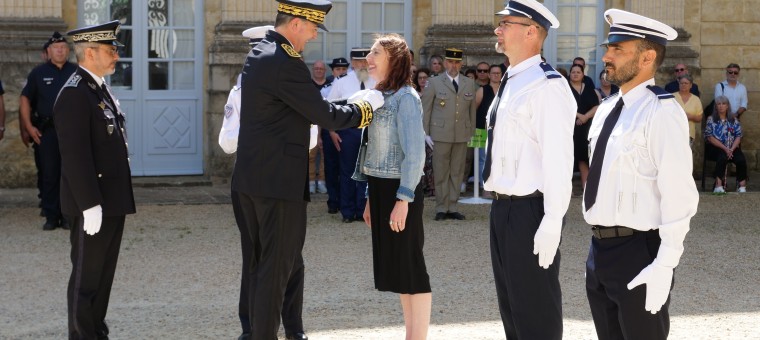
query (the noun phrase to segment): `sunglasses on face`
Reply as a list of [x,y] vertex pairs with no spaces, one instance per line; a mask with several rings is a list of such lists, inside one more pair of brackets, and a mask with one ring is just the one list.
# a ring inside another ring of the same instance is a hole
[[730,70],[726,72],[729,74],[734,75],[738,75],[739,73],[739,71],[730,71]]
[[686,70],[685,68],[677,68],[673,70],[676,72],[682,72]]
[[480,73],[488,73],[488,69],[477,69],[477,72]]

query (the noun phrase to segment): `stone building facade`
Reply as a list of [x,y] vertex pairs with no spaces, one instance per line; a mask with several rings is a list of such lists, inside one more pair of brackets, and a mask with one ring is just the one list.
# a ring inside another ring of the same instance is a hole
[[[677,28],[680,38],[668,46],[668,55],[657,77],[658,85],[671,81],[673,65],[680,62],[688,64],[701,88],[704,105],[712,98],[715,83],[725,78],[724,67],[732,61],[742,66],[741,80],[749,90],[749,112],[742,117],[745,134],[743,147],[751,169],[758,169],[760,117],[754,103],[760,103],[758,76],[760,61],[754,52],[760,48],[760,14],[754,10],[757,0],[608,0],[588,1],[544,0],[545,4],[559,15],[563,28],[560,34],[551,34],[543,51],[548,61],[559,66],[565,65],[573,54],[584,56],[595,68],[587,73],[594,79],[599,72],[602,49],[595,46],[604,39],[607,28],[601,13],[608,7],[626,9],[661,20]],[[134,112],[135,115],[146,115],[147,128],[160,132],[145,138],[165,142],[171,139],[171,131],[190,131],[175,138],[171,145],[182,145],[182,137],[192,136],[185,149],[196,153],[199,160],[190,170],[175,170],[160,161],[162,157],[161,145],[148,143],[137,152],[145,152],[145,171],[139,171],[138,175],[200,174],[223,177],[230,176],[235,157],[224,154],[216,142],[227,94],[242,65],[248,48],[240,33],[247,27],[273,23],[276,1],[222,0],[175,0],[195,9],[195,22],[179,23],[182,15],[177,15],[168,24],[173,26],[168,39],[181,30],[194,29],[200,39],[192,39],[201,52],[192,55],[197,91],[156,92],[140,88],[151,82],[131,84],[120,97],[134,98],[136,107],[150,101],[162,104],[162,92],[177,98],[197,97],[197,110],[192,106],[185,112],[172,113],[146,104],[146,112]],[[34,186],[35,173],[31,151],[20,143],[18,129],[18,97],[28,72],[40,61],[40,47],[53,30],[64,31],[83,25],[93,6],[114,6],[121,0],[42,0],[28,1],[0,0],[0,76],[6,91],[4,98],[7,112],[5,137],[0,143],[0,187]],[[350,27],[362,27],[367,22],[394,20],[390,13],[403,13],[404,19],[398,19],[399,31],[405,35],[417,53],[417,65],[425,65],[429,55],[441,54],[446,47],[459,47],[465,51],[464,65],[474,66],[478,62],[501,63],[504,57],[493,52],[495,18],[492,13],[504,7],[504,0],[382,0],[385,15],[376,21],[363,16],[360,21],[345,13],[364,10],[365,0],[336,0],[334,10],[327,17],[335,16],[334,26],[347,22]],[[181,65],[190,61],[183,59],[157,59],[154,52],[144,61],[148,65]],[[142,48],[137,21],[132,21],[136,52]],[[323,48],[318,52],[306,53],[307,59],[332,58]],[[695,147],[695,171],[701,171],[701,146]],[[153,6],[165,0],[133,0],[128,3]],[[155,21],[146,21],[147,38],[155,36]],[[180,124],[188,114],[197,116],[188,127]],[[372,38],[365,34],[355,39],[362,44]],[[123,60],[136,64],[141,62],[137,55]],[[177,54],[177,45],[169,44],[171,53]],[[374,7],[368,7],[367,13],[373,13]]]

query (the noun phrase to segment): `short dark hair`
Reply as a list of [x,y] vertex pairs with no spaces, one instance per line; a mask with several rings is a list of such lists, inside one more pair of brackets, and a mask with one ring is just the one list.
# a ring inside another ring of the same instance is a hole
[[376,85],[376,89],[380,91],[396,91],[406,85],[412,85],[411,56],[408,46],[404,38],[397,34],[393,33],[376,36],[378,37],[375,40],[386,52],[389,56],[389,72],[387,78]]
[[465,71],[464,75],[467,76],[470,74],[478,75],[477,74],[475,69],[470,68]]
[[288,14],[282,13],[277,13],[274,26],[279,27],[287,24],[291,21],[297,17]]
[[654,50],[656,53],[655,65],[655,70],[661,66],[665,57],[665,53],[666,49],[665,46],[658,43],[653,42],[649,40],[642,39],[638,39],[637,52],[640,53],[644,52],[648,50]]
[[740,66],[738,64],[734,63],[731,63],[725,68],[729,69],[727,68],[735,68],[739,70],[741,70]]

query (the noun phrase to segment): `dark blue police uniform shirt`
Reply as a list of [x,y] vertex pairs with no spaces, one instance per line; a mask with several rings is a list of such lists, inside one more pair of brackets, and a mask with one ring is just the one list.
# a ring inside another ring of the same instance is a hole
[[34,68],[30,73],[27,79],[27,82],[21,94],[29,98],[32,108],[33,106],[40,117],[53,117],[53,106],[59,92],[68,79],[77,69],[77,65],[67,61],[60,70],[56,65],[49,61]]

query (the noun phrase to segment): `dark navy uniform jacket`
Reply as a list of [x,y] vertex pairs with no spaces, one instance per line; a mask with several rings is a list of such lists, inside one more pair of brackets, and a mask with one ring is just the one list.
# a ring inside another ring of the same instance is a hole
[[86,70],[79,67],[62,88],[54,107],[54,117],[61,156],[61,210],[66,215],[81,216],[83,211],[97,205],[101,205],[104,216],[120,216],[135,213],[135,208],[127,150],[124,114],[108,100],[107,92],[103,90]]
[[313,84],[309,70],[285,37],[274,31],[269,31],[264,40],[251,50],[247,57],[242,75],[241,112],[237,157],[233,176],[232,189],[252,196],[296,201],[309,199],[308,186],[308,164],[309,130],[312,123],[331,130],[336,130],[358,126],[362,119],[361,109],[356,105],[339,106],[326,102]]
[[60,70],[53,62],[48,61],[35,67],[28,75],[27,82],[21,93],[30,100],[31,107],[38,113],[39,117],[53,118],[53,106],[60,90],[70,77],[78,68],[75,63],[66,62]]

